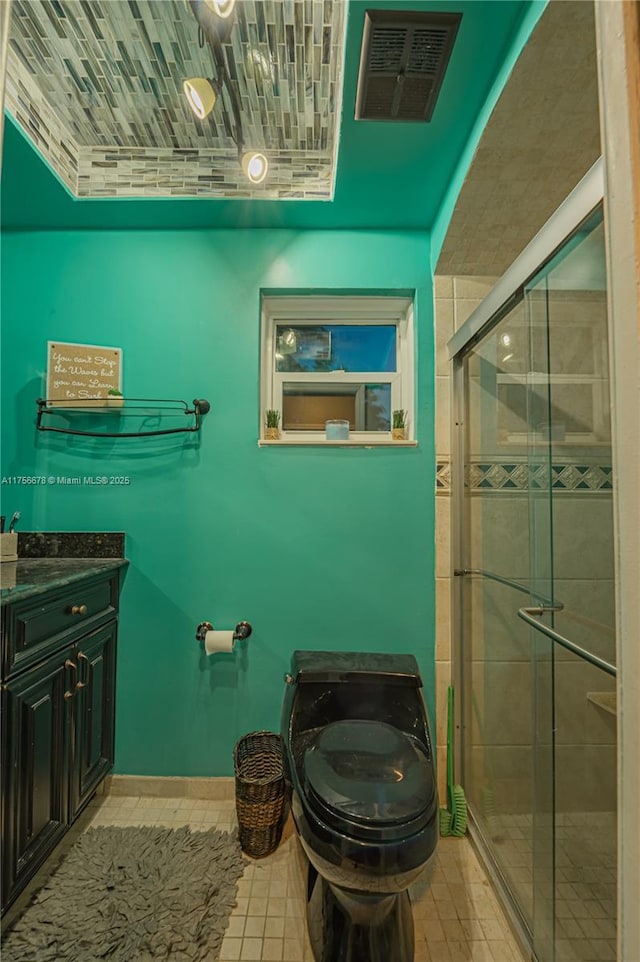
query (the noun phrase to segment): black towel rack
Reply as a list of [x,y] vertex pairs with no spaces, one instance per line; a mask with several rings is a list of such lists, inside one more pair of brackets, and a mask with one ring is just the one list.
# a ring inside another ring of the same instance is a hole
[[[184,433],[199,432],[202,422],[202,417],[210,411],[210,403],[204,399],[194,399],[191,408],[184,400],[145,398],[120,398],[122,405],[106,405],[106,398],[97,398],[68,401],[57,399],[39,399],[37,401],[38,409],[36,423],[36,430],[80,436],[103,438],[135,438]],[[146,419],[154,417],[162,417],[162,414],[176,416],[180,414],[193,419],[187,426],[162,429],[131,431],[100,431],[82,430],[72,427],[71,423],[76,417],[103,415],[107,417],[122,416],[134,416]],[[62,427],[47,423],[46,416],[56,416],[66,418],[70,424]]]

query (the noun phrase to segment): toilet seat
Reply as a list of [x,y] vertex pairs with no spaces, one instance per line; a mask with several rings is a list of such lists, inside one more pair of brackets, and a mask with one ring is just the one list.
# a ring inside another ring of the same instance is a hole
[[307,795],[311,804],[327,824],[356,838],[390,840],[407,836],[421,830],[433,816],[436,794],[431,763],[417,742],[393,726],[377,721],[353,719],[334,722],[321,729],[314,743],[305,751],[304,766]]

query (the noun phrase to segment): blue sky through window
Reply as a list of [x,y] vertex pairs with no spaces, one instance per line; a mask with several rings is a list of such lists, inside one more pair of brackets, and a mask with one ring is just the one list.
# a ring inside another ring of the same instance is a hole
[[349,372],[362,372],[367,371],[396,372],[396,325],[320,325],[314,326],[278,325],[276,329],[276,371],[281,372],[297,371],[318,372],[341,370]]

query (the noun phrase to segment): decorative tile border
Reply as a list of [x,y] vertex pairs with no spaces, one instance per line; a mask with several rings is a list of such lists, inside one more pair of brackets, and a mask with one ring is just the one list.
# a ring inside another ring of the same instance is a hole
[[[547,490],[550,486],[554,491],[607,492],[613,491],[613,477],[611,465],[593,464],[588,465],[568,463],[541,464],[533,467],[524,462],[483,462],[470,462],[467,469],[467,485],[474,491],[508,490],[525,491],[530,489]],[[447,461],[438,461],[436,467],[436,493],[451,493],[451,464]]]
[[[89,4],[71,0],[14,0],[7,74],[6,104],[11,114],[66,185],[77,197],[235,197],[269,199],[330,200],[333,195],[342,85],[346,4],[339,0],[244,0],[236,5],[231,33],[220,46],[228,78],[213,112],[202,122],[194,118],[181,89],[185,77],[214,77],[213,55],[209,46],[199,47],[197,22],[185,0],[135,0]],[[251,186],[240,170],[231,89],[240,108],[244,145],[265,150],[271,163],[265,183]]]
[[[552,489],[569,490],[609,491],[613,490],[613,481],[612,466],[600,465],[580,465],[570,464],[560,465],[552,464],[551,468],[552,474]],[[547,475],[547,467],[537,470],[532,486],[548,487],[548,482],[544,480]]]
[[436,463],[436,493],[449,493],[451,488],[451,463],[446,461]]
[[526,490],[528,486],[528,465],[524,463],[517,464],[509,463],[477,463],[471,462],[467,467],[467,485],[473,489],[513,489]]

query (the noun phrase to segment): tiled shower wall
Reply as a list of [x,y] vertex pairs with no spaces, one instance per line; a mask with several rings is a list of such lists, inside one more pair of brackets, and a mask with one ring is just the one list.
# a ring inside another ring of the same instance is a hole
[[436,459],[437,465],[436,496],[436,698],[438,779],[441,804],[446,804],[446,750],[447,686],[452,683],[451,662],[451,526],[450,471],[451,456],[451,425],[450,421],[451,401],[451,365],[447,350],[447,342],[463,324],[496,283],[497,277],[458,277],[444,275],[435,277],[436,408]]

